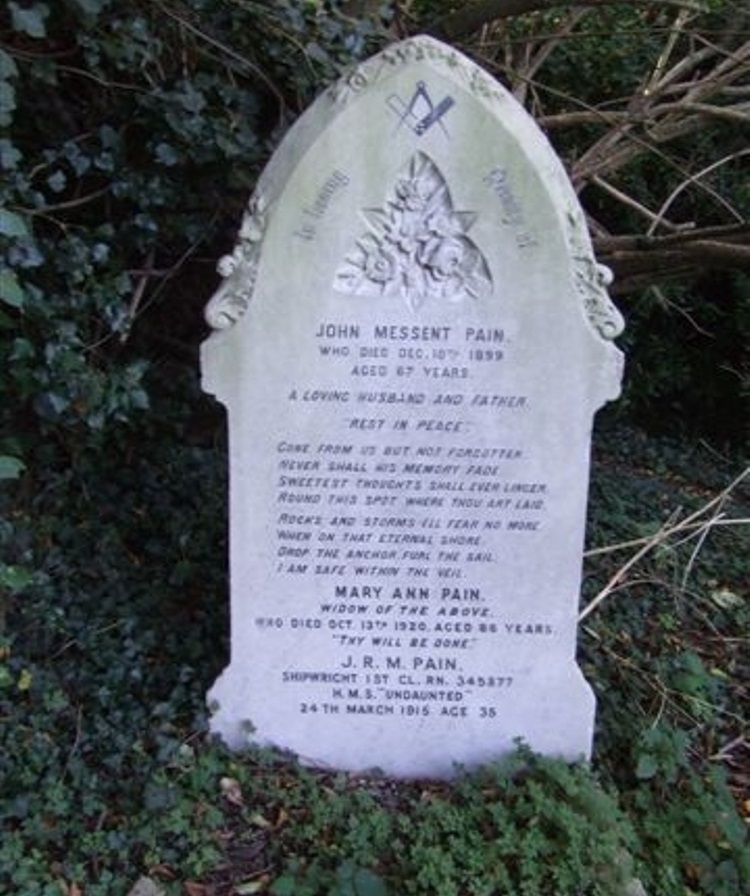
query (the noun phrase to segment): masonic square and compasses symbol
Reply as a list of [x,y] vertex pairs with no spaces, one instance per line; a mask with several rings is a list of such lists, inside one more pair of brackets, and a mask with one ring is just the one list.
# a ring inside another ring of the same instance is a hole
[[393,93],[387,100],[388,107],[398,116],[397,130],[404,126],[408,127],[418,136],[424,135],[433,125],[438,124],[446,136],[448,135],[443,118],[450,108],[455,104],[455,100],[448,94],[436,104],[432,100],[426,85],[423,81],[419,81],[410,100],[406,102]]

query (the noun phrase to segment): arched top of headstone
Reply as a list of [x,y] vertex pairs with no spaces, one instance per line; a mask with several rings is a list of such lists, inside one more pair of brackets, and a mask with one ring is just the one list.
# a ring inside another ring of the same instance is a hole
[[[512,95],[466,56],[429,36],[418,36],[393,45],[360,65],[325,91],[289,130],[260,179],[248,205],[235,249],[219,261],[218,270],[224,279],[205,311],[208,323],[216,330],[230,328],[242,317],[254,295],[268,219],[288,189],[294,173],[318,143],[338,127],[343,131],[371,121],[373,129],[387,127],[394,140],[406,132],[414,144],[385,190],[382,206],[361,210],[365,225],[361,233],[352,235],[353,247],[336,266],[334,288],[359,294],[374,293],[395,262],[388,246],[395,226],[401,230],[416,198],[403,191],[429,190],[433,207],[423,207],[421,220],[408,222],[418,230],[422,252],[414,252],[410,260],[400,253],[397,274],[406,303],[415,311],[439,288],[447,301],[482,293],[494,277],[481,248],[470,233],[474,212],[455,205],[446,168],[450,165],[454,173],[469,165],[485,165],[484,181],[502,205],[503,228],[521,251],[536,241],[517,192],[507,178],[510,167],[516,182],[533,183],[535,204],[546,198],[547,220],[540,226],[560,231],[569,257],[569,276],[585,317],[596,336],[612,341],[623,329],[623,320],[606,293],[612,274],[595,260],[582,209],[557,156],[538,126]],[[508,168],[503,158],[487,169],[488,152],[479,153],[479,144],[501,146],[516,159]],[[317,195],[321,213],[339,185],[329,178],[326,193]],[[431,248],[437,253],[430,263],[425,233],[439,221]],[[450,265],[463,275],[435,286]],[[474,133],[459,124],[473,114]],[[373,141],[389,135],[374,132]],[[416,284],[414,289],[403,288],[406,281]]]

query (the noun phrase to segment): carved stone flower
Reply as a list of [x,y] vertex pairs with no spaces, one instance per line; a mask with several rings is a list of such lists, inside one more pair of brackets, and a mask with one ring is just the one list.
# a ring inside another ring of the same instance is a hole
[[416,250],[423,235],[423,226],[421,216],[415,213],[405,213],[395,217],[385,226],[385,239],[403,253],[410,254]]
[[397,269],[396,261],[393,255],[382,246],[376,245],[367,251],[365,256],[364,267],[365,276],[372,281],[379,284],[385,284],[391,281],[395,277]]
[[430,244],[419,260],[428,267],[435,278],[439,280],[444,280],[455,275],[467,274],[471,265],[470,241],[464,237],[446,237]]
[[491,277],[483,257],[477,246],[467,236],[449,236],[425,245],[421,254],[420,261],[428,271],[434,284],[433,292],[452,303],[468,298],[477,298],[491,292]]
[[402,178],[397,183],[395,192],[398,200],[398,205],[410,211],[416,212],[420,212],[424,210],[430,198],[430,185],[428,181],[416,178]]
[[357,249],[345,258],[335,274],[335,287],[340,291],[353,295],[383,296],[400,295],[412,311],[419,309],[427,300],[433,299],[454,302],[486,296],[492,289],[492,276],[481,251],[466,234],[476,220],[475,212],[455,211],[446,181],[436,164],[423,152],[413,155],[406,169],[396,181],[391,194],[384,207],[362,210],[370,230],[357,242]]

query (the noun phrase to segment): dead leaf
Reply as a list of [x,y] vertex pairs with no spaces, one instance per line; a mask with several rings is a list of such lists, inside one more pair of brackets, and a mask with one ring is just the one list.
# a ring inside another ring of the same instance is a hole
[[268,882],[268,878],[265,878],[254,881],[250,881],[234,886],[234,892],[235,896],[252,896],[263,891],[266,887]]
[[240,784],[236,779],[228,777],[224,777],[220,779],[220,786],[223,796],[231,803],[236,806],[241,807],[244,805],[244,801]]
[[141,877],[130,891],[128,896],[165,896],[163,889],[159,886],[149,877]]
[[274,825],[258,812],[252,814],[249,820],[251,824],[260,828],[263,829],[271,828]]
[[206,896],[207,892],[205,885],[194,882],[185,882],[184,885],[186,896]]
[[83,896],[83,892],[75,882],[68,884],[63,878],[58,878],[56,882],[63,896]]
[[741,596],[735,593],[728,588],[724,587],[715,590],[711,592],[711,598],[721,609],[732,609],[743,605],[745,601]]
[[163,864],[159,864],[149,867],[149,873],[153,876],[168,881],[172,881],[176,879],[177,875],[174,870],[170,866]]

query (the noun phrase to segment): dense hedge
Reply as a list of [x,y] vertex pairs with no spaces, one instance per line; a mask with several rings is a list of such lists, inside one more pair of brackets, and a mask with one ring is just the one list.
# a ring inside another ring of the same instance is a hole
[[127,421],[149,405],[144,379],[147,368],[165,357],[190,357],[200,337],[200,309],[212,289],[214,260],[230,244],[258,170],[285,128],[321,85],[353,59],[369,51],[380,34],[374,23],[350,20],[309,3],[228,3],[224,0],[195,0],[191,4],[104,0],[77,0],[65,3],[8,3],[0,16],[1,181],[0,188],[0,350],[9,363],[0,387],[0,414],[13,422],[14,435],[0,446],[0,453],[22,454],[34,447],[36,433],[52,428],[74,449],[110,423]]

